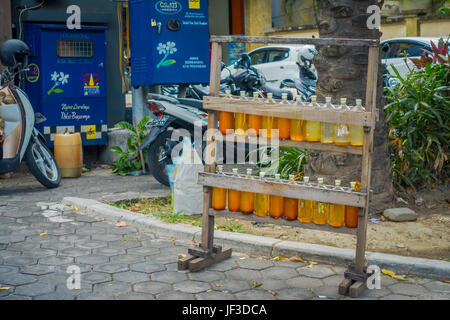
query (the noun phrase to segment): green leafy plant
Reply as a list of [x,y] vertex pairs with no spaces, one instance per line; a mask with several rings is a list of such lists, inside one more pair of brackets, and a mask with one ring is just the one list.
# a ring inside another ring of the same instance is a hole
[[437,48],[432,42],[433,52],[424,53],[420,59],[410,59],[418,68],[411,71],[405,78],[401,77],[397,69],[392,66],[399,83],[394,87],[386,89],[386,96],[389,102],[385,107],[388,112],[388,120],[391,126],[389,137],[392,150],[391,160],[393,164],[393,174],[394,184],[406,192],[405,186],[410,187],[414,192],[419,187],[440,181],[449,177],[449,168],[448,164],[450,131],[450,93],[449,80],[450,68],[447,54],[448,50],[448,39],[445,43],[442,38]]
[[[144,125],[149,121],[149,117],[144,117],[137,126],[137,129],[127,122],[123,121],[116,124],[115,127],[125,129],[133,133],[133,135],[127,139],[127,150],[122,150],[122,148],[118,146],[111,147],[111,151],[115,152],[119,154],[119,158],[116,163],[116,164],[111,172],[117,173],[124,176],[134,171],[141,170],[145,165],[145,163],[142,163],[139,153],[138,148],[141,145],[148,133],[148,129]],[[143,149],[144,158],[146,155],[146,151],[148,148]]]
[[281,179],[288,179],[290,174],[295,175],[297,181],[299,179],[303,176],[303,167],[306,163],[306,157],[309,153],[305,150],[291,147],[280,146],[279,148],[271,146],[263,146],[249,153],[248,157],[252,158],[256,152],[262,155],[260,160],[256,164],[260,169],[265,171],[266,175],[271,176],[275,175],[275,173],[280,173]]

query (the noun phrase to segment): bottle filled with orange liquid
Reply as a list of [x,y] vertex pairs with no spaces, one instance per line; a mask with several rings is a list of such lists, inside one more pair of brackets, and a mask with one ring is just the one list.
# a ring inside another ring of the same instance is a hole
[[[269,195],[267,194],[262,194],[256,193],[255,196],[255,205],[254,214],[258,216],[267,216],[269,211]],[[264,181],[265,176],[265,172],[261,171],[259,174],[260,178],[260,180]]]
[[[246,192],[242,191],[241,193],[240,204],[240,209],[242,213],[244,213],[248,214],[253,213],[254,209],[254,202],[255,194],[252,192]],[[251,178],[252,174],[252,169],[248,167],[246,172],[247,178]]]
[[[350,141],[350,145],[355,146],[363,146],[364,138],[364,130],[362,126],[358,126],[350,125],[349,127],[350,131],[349,136]],[[365,109],[362,105],[362,100],[360,99],[356,99],[356,106],[355,106],[351,109],[351,111],[356,112],[363,112],[366,110]]]
[[[271,217],[275,218],[279,218],[283,216],[284,212],[284,200],[282,196],[280,196],[270,195],[269,206],[269,213]],[[275,179],[277,182],[281,182],[280,175],[281,174],[275,174]]]
[[[228,189],[228,210],[232,212],[240,212],[240,198],[241,192],[237,190]],[[233,168],[232,171],[233,175],[238,175],[238,168]]]
[[[227,134],[227,130],[229,133],[229,130],[234,130],[234,113],[230,112],[222,111],[219,114],[219,129],[222,134]],[[231,90],[227,89],[225,92],[225,97],[228,101],[232,99],[231,94]]]
[[[298,214],[298,220],[303,223],[308,223],[312,222],[313,214],[314,210],[313,209],[313,205],[316,211],[317,209],[317,203],[316,201],[300,199],[299,201]],[[305,186],[310,186],[309,181],[309,176],[304,176],[303,178],[303,182]]]
[[[322,144],[333,144],[335,143],[336,131],[336,124],[334,123],[326,122],[322,122],[321,125],[321,140],[320,140]],[[335,110],[335,108],[332,104],[331,101],[332,97],[326,97],[326,101],[325,108],[328,110]]]
[[[313,121],[307,120],[306,123],[305,127],[306,135],[306,141],[311,142],[319,142],[321,138],[321,123],[318,121]],[[308,107],[315,108],[319,108],[320,106],[317,102],[317,96],[313,95],[312,97],[311,95],[311,101],[308,105]]]
[[[290,131],[291,119],[279,118],[277,120],[277,126],[279,131],[277,136],[281,139],[289,139],[290,137]],[[286,105],[290,105],[290,104],[287,99],[287,93],[282,93],[282,101],[279,103],[284,106]]]
[[[336,127],[336,134],[335,143],[336,145],[345,146],[349,145],[350,143],[349,133],[349,129],[348,125],[344,124],[338,124]],[[340,100],[340,104],[337,109],[337,110],[346,112],[351,110],[350,109],[349,107],[346,103],[347,99],[345,98],[341,98]]]
[[[212,199],[211,197],[212,203],[212,208],[216,210],[224,210],[226,207],[227,190],[222,188],[213,187],[212,190]],[[223,174],[223,166],[218,164],[217,169],[217,173],[219,174]]]
[[[313,223],[320,225],[326,224],[328,222],[329,208],[329,203],[321,202],[318,203],[317,211],[314,212],[313,219]],[[323,178],[318,178],[318,183],[319,187],[324,187],[323,182]]]
[[[288,220],[293,220],[297,219],[298,215],[298,199],[290,198],[284,198],[284,217]],[[290,176],[289,174],[289,183],[295,183],[295,176],[291,174]]]
[[[345,215],[346,207],[345,205],[337,204],[330,204],[329,223],[330,226],[335,227],[341,227],[344,225],[345,221]],[[341,180],[336,179],[335,182],[335,189],[338,190],[344,190],[341,186]]]
[[[257,115],[249,114],[248,117],[248,132],[247,132],[249,136],[258,136],[259,132],[262,127],[262,117]],[[259,97],[259,93],[260,92],[257,91],[253,92],[253,97],[252,101],[258,101],[262,100]]]
[[[357,228],[358,224],[358,213],[359,209],[358,207],[350,206],[346,206],[345,215],[345,223],[346,227],[351,228]],[[356,190],[356,182],[351,182],[352,191],[359,191],[360,190]]]
[[[291,119],[290,136],[291,140],[296,141],[303,141],[305,140],[306,130],[306,121],[303,120]],[[303,103],[301,101],[301,97],[297,95],[295,105],[297,107],[303,107]]]
[[[272,130],[277,130],[277,118],[272,116],[263,116],[262,119],[262,127],[263,131],[261,131],[261,135],[266,138],[272,138],[272,136],[276,137],[277,136],[276,132],[272,132]],[[271,104],[275,104],[277,102],[273,99],[273,95],[270,91],[268,94],[267,92],[267,98],[264,103],[268,103],[270,108]]]
[[[248,124],[248,118],[247,114],[243,113],[236,113],[235,116],[235,133],[242,136],[247,134]],[[246,91],[241,90],[240,92],[240,96],[239,101],[248,101],[247,97],[246,96]]]

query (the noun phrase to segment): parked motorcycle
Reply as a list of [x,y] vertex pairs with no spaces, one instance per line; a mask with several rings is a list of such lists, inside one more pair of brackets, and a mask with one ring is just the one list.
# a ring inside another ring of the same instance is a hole
[[0,131],[4,134],[0,134],[0,174],[12,172],[18,168],[22,160],[25,160],[31,172],[41,184],[48,188],[54,188],[60,185],[61,177],[59,168],[51,152],[46,146],[46,142],[44,136],[34,127],[35,117],[33,108],[25,92],[14,85],[14,80],[17,75],[27,70],[29,48],[25,43],[19,40],[14,39],[4,42],[0,49],[0,63],[7,68],[0,75]]

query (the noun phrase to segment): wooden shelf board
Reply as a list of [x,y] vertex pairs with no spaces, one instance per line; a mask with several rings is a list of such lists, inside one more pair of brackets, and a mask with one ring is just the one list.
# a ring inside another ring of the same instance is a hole
[[[280,146],[292,147],[297,148],[309,150],[316,150],[332,152],[351,153],[349,154],[362,155],[363,153],[363,147],[345,146],[341,146],[330,144],[322,144],[319,142],[314,143],[305,141],[295,141],[288,139],[284,140],[280,138],[277,143]],[[234,134],[227,134],[222,136],[216,135],[214,140],[219,141],[234,142],[251,144],[264,145],[277,145],[270,139],[261,137],[247,136],[242,136]]]
[[198,183],[205,186],[222,188],[242,191],[282,196],[291,198],[302,199],[359,207],[363,208],[366,204],[366,194],[357,192],[350,191],[350,188],[342,188],[342,190],[335,190],[333,186],[318,187],[317,184],[311,183],[308,187],[302,183],[288,183],[287,181],[279,182],[271,178],[266,178],[262,180],[254,176],[249,178],[244,175],[234,175],[230,173],[216,174],[217,173],[200,172],[198,176]]
[[322,122],[339,123],[350,125],[357,125],[371,127],[375,127],[375,120],[371,112],[357,112],[347,111],[329,110],[325,108],[300,107],[293,105],[284,105],[279,103],[269,104],[264,102],[254,101],[241,101],[237,99],[231,101],[227,98],[221,97],[205,96],[203,99],[203,108],[207,110],[220,111],[251,114],[263,116],[272,116],[282,118],[304,120],[318,121]]
[[297,227],[307,229],[337,233],[349,234],[356,235],[356,229],[348,228],[344,226],[339,228],[332,227],[327,224],[323,225],[317,225],[313,223],[303,223],[297,220],[288,220],[281,218],[276,219],[269,216],[262,217],[254,214],[246,214],[239,212],[233,212],[226,210],[219,210],[210,209],[208,213],[217,217],[227,217],[235,219],[239,219],[249,221],[263,222],[267,224],[271,224],[283,226]]

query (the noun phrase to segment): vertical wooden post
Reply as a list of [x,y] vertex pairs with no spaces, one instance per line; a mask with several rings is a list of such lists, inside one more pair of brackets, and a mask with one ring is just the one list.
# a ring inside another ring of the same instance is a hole
[[[202,222],[202,248],[211,252],[213,247],[214,221],[214,216],[210,215],[209,211],[211,204],[211,187],[204,187],[203,211]],[[222,49],[220,44],[216,42],[212,42],[210,80],[210,96],[218,96],[220,91],[220,79],[222,55]],[[207,151],[210,144],[217,144],[209,129],[216,129],[218,122],[218,113],[215,111],[209,111],[208,116],[208,130],[206,138]],[[206,157],[213,157],[212,161],[205,159],[205,172],[215,172],[215,163],[216,151],[214,147],[213,155],[206,154]]]
[[[365,209],[359,209],[357,237],[356,258],[355,256],[356,271],[363,273],[365,264],[365,255],[367,236],[367,222],[370,198],[370,188],[373,145],[373,139],[374,127],[364,127],[364,141],[362,162],[361,191],[367,193]],[[379,46],[370,46],[369,48],[366,93],[366,111],[371,112],[373,116],[372,119],[375,119],[377,92],[378,69],[379,61]]]

